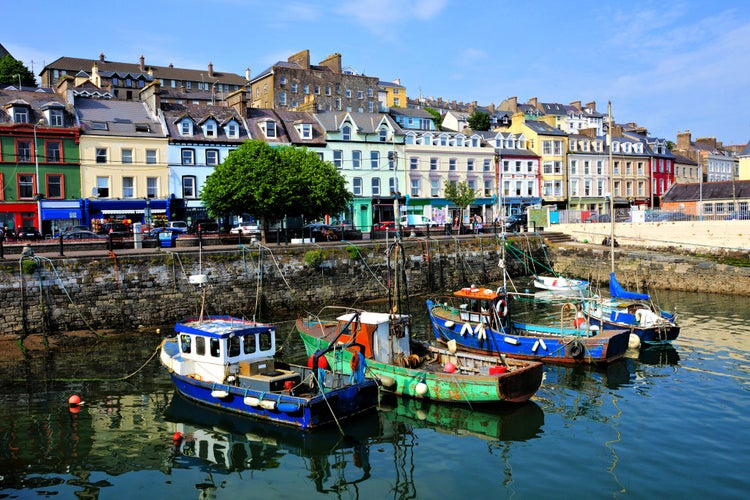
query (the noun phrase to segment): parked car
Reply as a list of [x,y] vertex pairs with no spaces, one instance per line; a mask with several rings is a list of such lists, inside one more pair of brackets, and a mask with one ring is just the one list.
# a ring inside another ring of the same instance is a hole
[[97,232],[99,234],[108,235],[112,235],[112,237],[127,237],[131,235],[130,227],[124,223],[120,222],[111,222],[102,224]]
[[244,235],[259,235],[261,231],[260,232],[260,227],[256,224],[242,223],[235,226],[230,229],[230,234],[238,234],[242,233]]
[[158,238],[160,234],[164,232],[168,232],[172,233],[176,235],[185,234],[187,233],[187,228],[173,227],[158,227],[152,229],[145,233],[149,237]]
[[584,220],[584,223],[608,223],[612,220],[609,214],[592,214]]
[[524,230],[526,227],[527,223],[525,214],[512,214],[505,218],[504,223],[504,232],[518,232]]
[[396,230],[395,221],[382,221],[377,223],[373,224],[372,229],[374,231],[392,231]]
[[184,221],[169,221],[167,225],[168,228],[173,229],[181,229],[185,231],[185,233],[188,229],[188,224]]
[[400,220],[401,225],[410,227],[417,226],[428,226],[432,227],[440,225],[439,223],[426,216],[422,215],[403,215]]
[[341,239],[340,231],[338,231],[333,227],[329,225],[321,223],[312,223],[304,226],[303,231],[303,238],[310,238],[317,242],[332,241],[337,241]]
[[197,219],[189,226],[188,233],[193,234],[198,234],[199,231],[203,234],[210,233],[219,233],[220,231],[218,223],[216,221],[209,219]]
[[63,240],[105,240],[109,237],[103,234],[99,234],[92,231],[86,230],[71,230],[63,233],[62,236]]
[[19,228],[16,232],[16,239],[21,240],[36,240],[43,239],[42,235],[37,228],[29,226],[25,226]]

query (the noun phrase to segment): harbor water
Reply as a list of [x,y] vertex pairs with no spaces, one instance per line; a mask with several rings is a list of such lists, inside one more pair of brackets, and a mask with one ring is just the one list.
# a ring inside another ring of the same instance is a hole
[[[677,306],[683,331],[672,347],[646,348],[603,370],[546,366],[544,384],[530,403],[488,409],[439,405],[384,396],[379,412],[342,427],[309,434],[210,412],[176,396],[166,372],[152,356],[161,338],[154,331],[125,334],[92,347],[66,349],[23,363],[0,386],[3,417],[0,421],[0,498],[311,498],[315,497],[366,498],[746,498],[750,487],[750,363],[750,306],[746,298],[662,291],[657,294],[660,305],[670,310]],[[288,321],[278,328],[284,355],[296,359],[303,350]],[[429,338],[423,301],[414,305],[417,335]],[[78,393],[85,403],[71,410],[67,398]],[[183,439],[173,441],[176,431]]]

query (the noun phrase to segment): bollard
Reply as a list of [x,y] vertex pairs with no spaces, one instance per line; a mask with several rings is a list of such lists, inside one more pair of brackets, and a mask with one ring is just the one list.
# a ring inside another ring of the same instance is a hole
[[61,233],[59,236],[59,256],[64,256],[63,245],[63,236]]
[[113,235],[114,234],[110,233],[106,236],[108,236],[107,247],[110,252],[113,251]]
[[242,231],[240,228],[238,231],[238,244],[241,245],[242,243]]
[[3,234],[0,234],[0,259],[4,259],[4,240],[5,238]]
[[197,233],[198,235],[199,250],[202,249],[202,234],[203,232],[200,228]]

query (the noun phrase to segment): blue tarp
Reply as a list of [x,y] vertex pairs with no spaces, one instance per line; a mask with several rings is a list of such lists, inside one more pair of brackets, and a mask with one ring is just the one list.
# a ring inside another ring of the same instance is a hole
[[610,274],[610,295],[612,298],[616,298],[634,300],[649,300],[650,296],[647,294],[632,292],[625,290],[617,280],[614,272]]

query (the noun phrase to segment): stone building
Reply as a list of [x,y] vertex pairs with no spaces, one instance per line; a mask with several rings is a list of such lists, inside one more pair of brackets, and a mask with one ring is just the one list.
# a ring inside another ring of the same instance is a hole
[[251,107],[273,109],[279,111],[306,111],[311,113],[333,111],[377,113],[379,109],[378,96],[379,78],[356,74],[352,69],[342,69],[341,54],[335,53],[329,56],[317,65],[311,64],[309,50],[303,50],[289,57],[287,61],[280,61],[250,80]]

